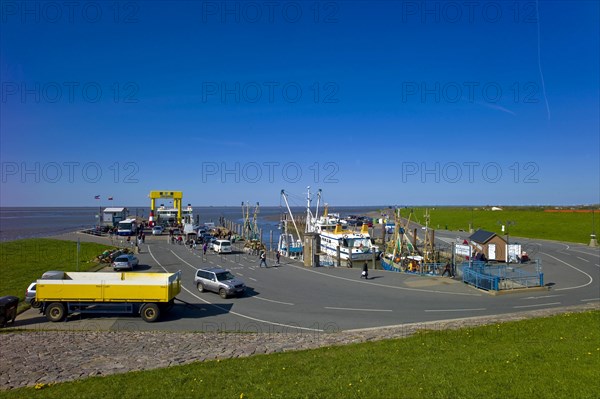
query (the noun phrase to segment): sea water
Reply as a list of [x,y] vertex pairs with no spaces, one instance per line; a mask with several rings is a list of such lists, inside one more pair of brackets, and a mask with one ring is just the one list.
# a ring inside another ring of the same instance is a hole
[[[0,241],[8,241],[27,238],[46,237],[81,230],[93,228],[98,224],[98,217],[101,207],[0,207]],[[241,207],[202,206],[204,207],[194,207],[194,223],[198,219],[199,223],[212,222],[218,225],[223,218],[243,225],[244,218]],[[282,214],[287,213],[287,208],[278,206],[259,207],[257,218],[258,228],[263,230],[263,241],[268,243],[272,231],[274,245],[276,245],[280,234],[279,223]],[[344,207],[330,208],[330,211],[339,213],[343,216],[351,214],[361,215],[381,208],[374,206],[360,206],[356,207]],[[131,216],[138,216],[147,220],[149,213],[149,207],[127,207]],[[304,217],[307,209],[300,207],[293,207],[292,212],[295,217]],[[254,208],[250,207],[250,219],[253,218]]]

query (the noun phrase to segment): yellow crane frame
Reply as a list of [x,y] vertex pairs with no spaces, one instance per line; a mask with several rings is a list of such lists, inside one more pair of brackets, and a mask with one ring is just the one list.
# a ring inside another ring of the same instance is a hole
[[164,198],[173,199],[173,204],[177,211],[177,223],[181,223],[182,215],[182,198],[183,196],[182,191],[150,191],[149,197],[151,200],[151,204],[150,209],[153,214],[156,210],[155,204],[157,199]]

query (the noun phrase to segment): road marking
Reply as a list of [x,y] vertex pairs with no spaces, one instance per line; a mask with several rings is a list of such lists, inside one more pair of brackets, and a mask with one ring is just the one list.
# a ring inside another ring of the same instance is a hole
[[395,286],[376,283],[369,281],[365,281],[361,279],[355,279],[332,275],[303,267],[290,264],[289,266],[302,271],[315,273],[321,275],[328,277],[352,282],[360,284],[367,284],[386,288],[390,288],[400,290],[412,291],[429,293],[446,294],[450,295],[473,296],[482,296],[482,294],[476,293],[469,293],[453,292],[412,288]]
[[600,301],[600,298],[592,298],[590,299],[585,299],[581,300],[582,302],[595,301]]
[[520,298],[525,300],[534,299],[538,299],[554,297],[564,296],[562,295],[547,295],[543,296],[533,296],[524,298]]
[[269,302],[277,303],[286,305],[290,305],[292,306],[295,304],[291,303],[283,302],[269,299],[263,298],[259,296],[253,296],[250,298],[257,299]]
[[251,277],[248,277],[248,279],[252,281],[257,282],[257,280]]
[[589,285],[593,282],[593,278],[587,273],[573,266],[568,263],[561,260],[553,256],[543,252],[540,252],[540,253],[548,256],[572,268],[587,276],[589,279],[588,283],[578,286],[572,287],[558,288],[553,291],[558,291],[574,289],[581,288]]
[[581,260],[589,263],[590,261],[586,259],[582,258],[578,256],[575,257]]
[[585,251],[583,251],[575,249],[569,249],[569,251],[582,253],[588,255],[594,256],[598,256],[598,255],[597,251],[596,253],[592,253]]
[[378,312],[391,312],[394,310],[382,309],[371,309],[351,308],[331,307],[323,307],[326,309],[339,310],[358,311]]
[[[191,268],[195,270],[197,270],[197,268],[185,261],[171,250],[169,251],[176,257],[182,261]],[[156,259],[155,260],[156,262]],[[158,261],[157,262],[158,264]]]
[[539,304],[529,305],[513,306],[513,308],[523,308],[536,307],[545,306],[558,305],[562,303],[560,302],[554,302],[552,303]]
[[423,310],[426,312],[452,312],[471,311],[484,311],[487,309],[485,308],[471,308],[469,309],[439,309]]
[[311,328],[294,326],[260,319],[249,316],[236,312],[230,310],[205,300],[195,294],[187,288],[182,286],[183,291],[184,290],[199,300],[207,304],[215,307],[220,310],[221,310],[225,313],[233,314],[234,315],[254,321],[268,324],[273,325],[302,330],[317,332],[325,332],[321,329],[315,329]]
[[[260,319],[249,316],[236,312],[230,310],[218,305],[216,305],[198,296],[194,293],[182,285],[181,288],[199,300],[207,304],[215,307],[221,311],[254,321],[289,328],[309,331],[318,332],[324,332],[324,330],[311,328],[294,326]],[[190,264],[181,258],[171,250],[172,253],[184,263],[191,267],[191,268],[196,269]],[[158,261],[153,256],[154,260],[162,267]],[[162,268],[166,271],[166,269]]]
[[164,271],[168,273],[168,272],[158,261],[154,256],[151,250],[150,245],[148,245],[148,252],[149,252],[151,256],[154,260]]

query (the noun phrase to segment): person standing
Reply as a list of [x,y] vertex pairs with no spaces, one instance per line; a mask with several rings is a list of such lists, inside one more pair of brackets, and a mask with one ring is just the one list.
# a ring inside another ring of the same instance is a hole
[[203,254],[206,255],[207,247],[208,247],[206,241],[203,245]]
[[369,279],[368,278],[368,265],[366,261],[365,262],[362,269],[361,278]]
[[276,265],[280,265],[280,251],[277,251],[276,256]]
[[263,263],[265,268],[267,268],[268,267],[266,261],[266,251],[261,251],[260,256],[260,262],[259,267],[263,267]]

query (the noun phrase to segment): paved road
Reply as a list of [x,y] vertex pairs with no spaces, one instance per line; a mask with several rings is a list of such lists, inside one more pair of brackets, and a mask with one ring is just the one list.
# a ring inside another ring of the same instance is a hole
[[[600,302],[600,250],[580,245],[513,238],[525,246],[532,257],[541,259],[548,290],[532,291],[493,296],[449,278],[414,276],[402,273],[379,271],[371,271],[369,280],[360,279],[360,270],[344,268],[307,268],[298,262],[282,258],[282,265],[273,268],[274,259],[269,259],[269,269],[259,268],[257,257],[239,252],[219,256],[210,252],[204,257],[200,251],[192,251],[184,246],[168,244],[165,237],[149,237],[140,254],[140,271],[183,271],[183,290],[178,297],[181,301],[157,323],[145,323],[138,317],[106,317],[74,315],[65,323],[50,323],[36,310],[29,310],[17,318],[16,327],[36,329],[103,330],[154,330],[177,331],[329,332],[489,315]],[[193,282],[195,269],[207,266],[223,266],[247,282],[249,290],[247,297],[224,299],[213,293],[198,293]],[[457,239],[457,233],[437,231],[436,236],[441,243]]]

